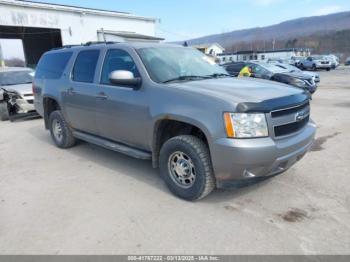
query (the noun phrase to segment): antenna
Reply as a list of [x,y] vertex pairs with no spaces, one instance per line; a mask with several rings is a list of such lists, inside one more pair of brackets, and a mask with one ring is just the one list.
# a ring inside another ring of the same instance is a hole
[[106,38],[104,30],[104,28],[101,28],[102,36],[103,36],[103,40],[106,44]]

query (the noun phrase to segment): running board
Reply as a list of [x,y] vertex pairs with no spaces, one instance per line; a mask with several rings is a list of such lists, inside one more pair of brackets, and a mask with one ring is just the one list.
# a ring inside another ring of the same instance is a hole
[[77,131],[73,131],[73,136],[77,138],[85,141],[105,148],[113,151],[122,153],[129,156],[139,159],[148,160],[152,158],[152,154],[129,146],[108,140],[92,135]]

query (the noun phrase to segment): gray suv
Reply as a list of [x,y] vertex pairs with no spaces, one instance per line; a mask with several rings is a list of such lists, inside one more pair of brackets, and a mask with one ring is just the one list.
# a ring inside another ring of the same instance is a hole
[[188,200],[197,200],[207,195],[215,188],[225,188],[261,180],[284,172],[303,157],[313,143],[316,129],[310,118],[309,94],[299,89],[282,84],[264,80],[231,78],[224,69],[215,64],[202,53],[192,48],[173,45],[141,43],[96,43],[72,47],[65,47],[45,53],[38,64],[33,87],[35,98],[35,107],[44,119],[46,128],[50,130],[53,141],[60,148],[71,148],[78,139],[82,140],[141,159],[151,159],[154,167],[159,167],[161,175],[171,191],[179,197]]

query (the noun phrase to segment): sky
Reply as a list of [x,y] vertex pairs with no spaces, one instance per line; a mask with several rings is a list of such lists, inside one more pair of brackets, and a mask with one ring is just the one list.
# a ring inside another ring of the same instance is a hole
[[23,46],[22,40],[16,39],[0,39],[0,45],[3,53],[3,59],[7,59],[16,58],[20,59],[24,61],[25,60]]
[[350,11],[350,0],[98,0],[34,0],[34,1],[54,3],[120,11],[129,12],[136,15],[152,17],[159,19],[157,25],[157,36],[164,37],[168,41],[177,41],[189,39],[211,34],[221,33],[241,29],[271,25],[295,18],[327,14],[344,11]]

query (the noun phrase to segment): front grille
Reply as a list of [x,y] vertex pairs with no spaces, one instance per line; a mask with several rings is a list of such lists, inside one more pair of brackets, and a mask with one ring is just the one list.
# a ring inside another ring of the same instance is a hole
[[309,116],[306,117],[306,118],[298,122],[295,122],[283,125],[277,126],[274,127],[274,132],[276,137],[288,135],[296,132],[302,129],[309,121]]
[[309,100],[303,103],[296,106],[272,111],[270,115],[271,116],[270,120],[273,128],[275,138],[276,137],[284,136],[292,134],[300,130],[308,124],[310,116],[310,109]]
[[308,107],[309,107],[309,102],[293,107],[279,110],[278,110],[271,112],[271,116],[272,118],[279,117],[292,114],[302,110]]

